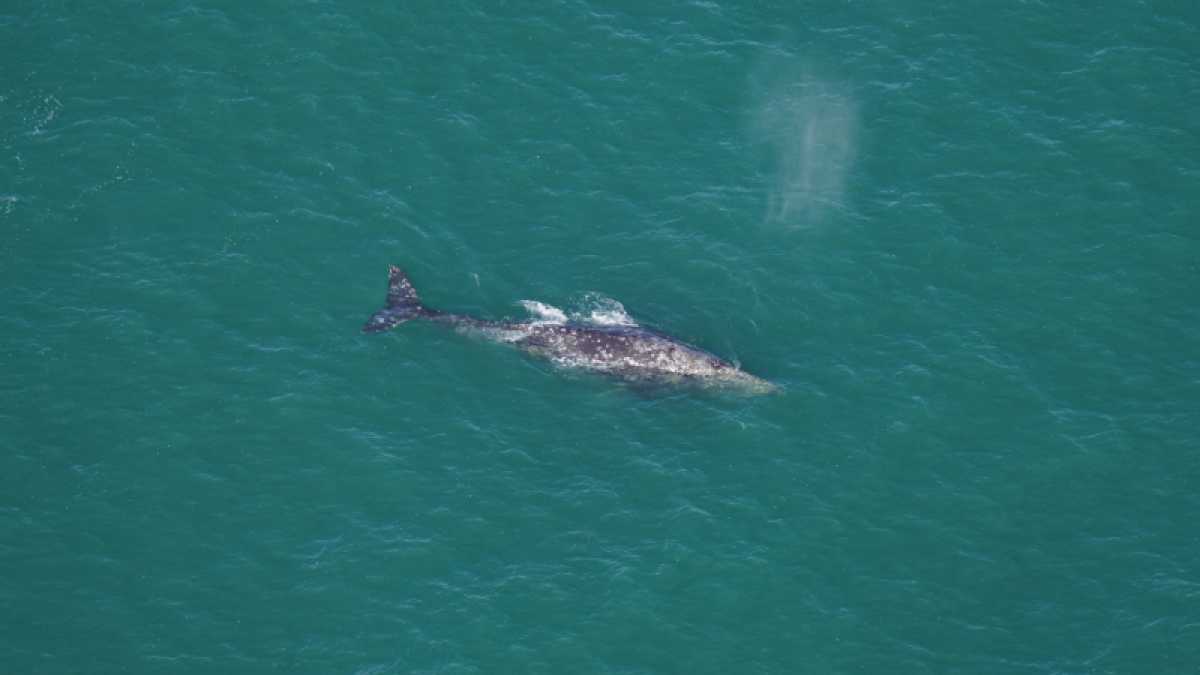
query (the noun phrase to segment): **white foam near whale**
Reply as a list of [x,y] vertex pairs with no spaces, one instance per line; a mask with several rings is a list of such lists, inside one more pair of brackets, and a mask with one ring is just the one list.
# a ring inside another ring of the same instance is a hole
[[558,308],[548,304],[532,300],[521,300],[520,303],[528,312],[538,318],[538,323],[551,324],[562,324],[567,322],[568,318],[565,312]]

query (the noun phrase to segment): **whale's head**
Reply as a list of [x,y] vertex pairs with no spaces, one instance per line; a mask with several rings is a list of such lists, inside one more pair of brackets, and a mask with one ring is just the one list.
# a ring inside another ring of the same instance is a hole
[[781,393],[782,389],[779,385],[742,370],[738,364],[729,362],[707,353],[696,350],[698,354],[703,354],[703,359],[693,363],[692,373],[697,376],[708,385],[752,395]]
[[715,370],[715,379],[725,388],[733,389],[739,392],[753,395],[778,394],[783,392],[783,388],[775,383],[746,372],[739,368],[727,365]]

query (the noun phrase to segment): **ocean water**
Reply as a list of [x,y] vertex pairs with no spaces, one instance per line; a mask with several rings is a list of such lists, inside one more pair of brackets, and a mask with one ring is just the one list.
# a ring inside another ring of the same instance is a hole
[[[1188,3],[551,2],[17,2],[0,9],[0,672],[13,673],[1166,673],[1200,673],[1200,117],[1200,11]],[[368,337],[358,327],[382,303],[389,263],[405,265],[429,305],[491,318],[524,317],[534,301],[580,314],[620,306],[640,321],[710,350],[785,387],[781,396],[747,397],[635,389],[417,323]]]

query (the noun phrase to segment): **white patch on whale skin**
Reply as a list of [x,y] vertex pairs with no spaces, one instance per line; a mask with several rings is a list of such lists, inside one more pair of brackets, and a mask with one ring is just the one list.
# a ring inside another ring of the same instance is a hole
[[528,330],[518,326],[513,328],[495,327],[486,328],[481,331],[484,336],[495,341],[503,343],[513,343],[518,342],[528,336]]

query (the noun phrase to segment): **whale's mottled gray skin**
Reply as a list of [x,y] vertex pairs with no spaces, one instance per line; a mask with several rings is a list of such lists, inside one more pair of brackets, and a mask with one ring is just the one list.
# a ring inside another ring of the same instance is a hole
[[607,373],[631,380],[730,387],[751,393],[767,393],[777,391],[777,386],[705,351],[663,334],[637,326],[614,326],[571,323],[528,322],[520,323],[488,321],[431,309],[423,305],[404,271],[392,265],[389,269],[389,287],[386,305],[367,321],[362,330],[368,333],[381,332],[411,319],[426,319],[501,342],[509,343],[531,354],[546,358],[560,365]]

